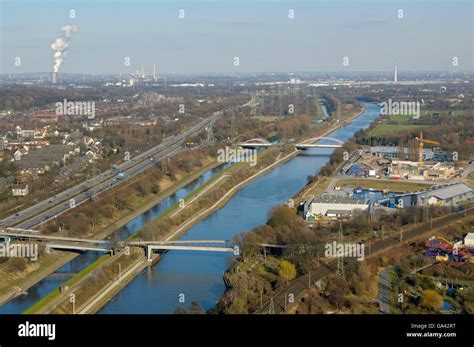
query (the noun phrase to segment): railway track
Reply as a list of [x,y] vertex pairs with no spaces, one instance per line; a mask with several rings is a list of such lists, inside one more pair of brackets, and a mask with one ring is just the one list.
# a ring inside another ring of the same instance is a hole
[[[288,306],[288,298],[291,293],[294,298],[294,302],[301,298],[308,289],[309,278],[309,274],[305,274],[292,281],[289,285],[280,291],[271,299],[264,304],[260,310],[255,313],[261,314],[270,313],[281,314],[285,313]],[[464,211],[454,212],[448,215],[440,217],[431,221],[420,224],[404,231],[402,229],[402,242],[407,243],[414,239],[434,230],[445,226],[463,217],[474,213],[474,206]],[[372,244],[369,252],[365,257],[370,257],[389,250],[395,246],[400,245],[400,238],[391,237]],[[311,282],[316,281],[336,271],[337,267],[337,259],[324,264],[318,268],[311,271]]]

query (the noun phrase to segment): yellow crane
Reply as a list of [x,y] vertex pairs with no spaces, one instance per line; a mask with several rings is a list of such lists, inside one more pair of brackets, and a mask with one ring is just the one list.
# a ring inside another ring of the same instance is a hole
[[424,133],[420,132],[420,138],[416,137],[416,139],[419,143],[419,153],[418,168],[421,169],[423,165],[423,147],[425,143],[430,144],[439,144],[439,142],[438,141],[428,140],[423,138],[423,134]]

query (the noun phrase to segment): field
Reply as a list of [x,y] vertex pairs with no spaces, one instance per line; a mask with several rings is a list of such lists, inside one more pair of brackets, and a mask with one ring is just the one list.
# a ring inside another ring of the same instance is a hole
[[410,124],[413,118],[413,116],[411,115],[390,115],[389,117],[390,123],[395,124]]
[[348,179],[346,180],[342,180],[338,182],[338,186],[344,187],[349,185],[352,186],[359,186],[363,188],[371,188],[379,190],[387,189],[391,191],[396,192],[417,191],[425,189],[433,185],[434,184],[428,183],[418,183],[406,181],[392,180],[394,181],[386,180],[357,179]]
[[[378,124],[370,133],[371,136],[379,136],[396,133],[402,131],[411,130],[416,129],[422,127],[421,125],[399,124]],[[407,117],[405,116],[396,116],[399,117]]]
[[[430,115],[434,113],[445,114],[449,112],[449,111],[453,112],[453,115],[457,116],[465,114],[465,110],[457,110],[459,109],[451,110],[427,109],[429,110],[421,110],[420,112],[420,116],[423,117]],[[413,115],[392,115],[388,116],[389,119],[391,124],[405,124],[410,125],[413,119]]]
[[423,110],[420,112],[422,117],[424,115],[429,115],[433,113],[445,114],[446,113],[451,112],[449,111],[453,112],[453,115],[464,115],[464,114],[466,110],[460,109],[447,110],[435,109],[430,109],[426,110]]

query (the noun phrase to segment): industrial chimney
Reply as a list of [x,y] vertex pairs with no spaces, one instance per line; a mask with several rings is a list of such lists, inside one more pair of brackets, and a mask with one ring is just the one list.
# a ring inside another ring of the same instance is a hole
[[395,64],[394,73],[394,82],[397,83],[398,81],[398,64],[396,60]]
[[54,71],[53,71],[51,75],[51,81],[53,84],[57,84],[59,82],[58,79],[58,72]]

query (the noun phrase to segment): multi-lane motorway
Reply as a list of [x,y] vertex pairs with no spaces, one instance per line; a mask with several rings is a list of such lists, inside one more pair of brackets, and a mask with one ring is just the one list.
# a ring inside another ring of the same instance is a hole
[[[102,173],[56,195],[34,205],[20,212],[10,216],[0,221],[0,230],[12,227],[24,229],[32,229],[45,223],[72,209],[98,195],[126,181],[150,168],[158,162],[174,154],[179,151],[182,144],[187,138],[194,135],[202,130],[213,121],[222,116],[223,112],[210,118],[204,119],[183,133],[168,138],[159,145],[152,148],[120,164],[115,168]],[[124,173],[121,178],[117,177],[118,173]]]

